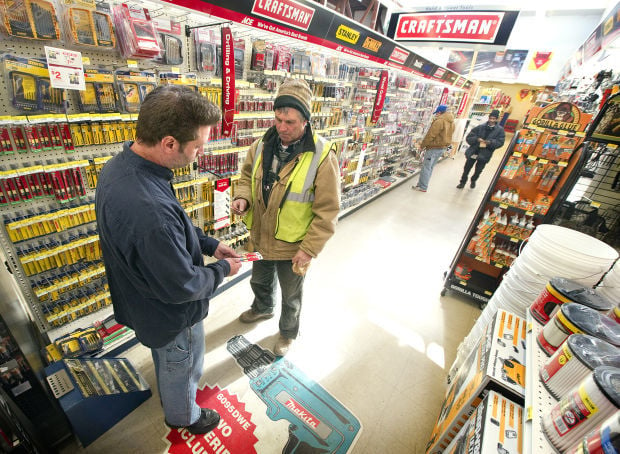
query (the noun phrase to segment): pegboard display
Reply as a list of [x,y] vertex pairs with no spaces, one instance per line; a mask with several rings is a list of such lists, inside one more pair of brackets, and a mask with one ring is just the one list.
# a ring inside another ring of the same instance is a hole
[[549,358],[538,345],[536,339],[543,328],[531,315],[528,310],[527,316],[528,328],[526,335],[526,388],[524,422],[525,433],[522,452],[526,454],[553,454],[557,452],[542,431],[542,422],[544,417],[548,417],[550,411],[557,401],[546,389],[539,378],[539,371]]
[[[379,178],[410,177],[419,157],[417,145],[428,125],[444,89],[390,69],[388,93],[382,115],[374,125],[370,120],[381,68],[368,68],[368,61],[352,56],[343,57],[320,47],[238,24],[234,24],[165,3],[152,1],[128,5],[137,9],[148,8],[166,55],[155,58],[123,57],[120,49],[100,49],[75,44],[93,41],[88,29],[75,29],[71,39],[44,41],[2,35],[2,76],[0,82],[0,177],[3,198],[0,211],[6,228],[0,230],[0,240],[33,321],[49,342],[110,315],[111,305],[98,239],[93,206],[98,173],[105,162],[122,149],[122,142],[133,139],[140,101],[157,83],[187,83],[217,104],[221,104],[222,88],[217,61],[221,25],[230,26],[235,40],[237,110],[232,137],[224,139],[219,128],[213,128],[212,137],[194,166],[175,170],[174,184],[176,195],[195,225],[234,247],[242,248],[249,236],[241,218],[231,215],[216,219],[216,209],[222,202],[214,191],[217,180],[230,179],[230,198],[234,197],[239,168],[250,145],[274,124],[273,103],[278,86],[287,77],[306,78],[313,92],[312,127],[318,133],[332,140],[341,165],[343,207],[359,204],[379,190],[373,183]],[[39,81],[48,77],[43,68],[28,60],[45,59],[44,46],[62,47],[81,52],[87,81],[85,91],[52,89]],[[448,98],[451,106],[457,107],[462,94],[454,91]],[[118,3],[110,3],[110,17],[116,19]],[[196,36],[207,37],[203,46],[197,45]],[[277,66],[272,60],[274,49],[279,49]]]
[[555,217],[553,223],[586,233],[608,244],[616,249],[620,249],[620,150],[616,144],[592,143],[584,145],[588,147],[589,157],[582,170],[579,178],[572,188],[570,193]]

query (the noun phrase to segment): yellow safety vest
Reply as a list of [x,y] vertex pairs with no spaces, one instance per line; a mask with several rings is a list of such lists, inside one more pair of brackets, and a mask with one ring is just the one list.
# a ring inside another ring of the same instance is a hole
[[[314,135],[317,150],[321,150],[321,153],[309,151],[300,153],[299,160],[287,182],[284,197],[281,202],[278,211],[275,230],[275,238],[287,242],[297,242],[302,240],[305,236],[314,216],[312,212],[312,206],[314,199],[314,182],[318,168],[328,154],[331,148],[331,143],[320,136]],[[258,144],[254,159],[251,181],[252,199],[252,207],[256,198],[256,182],[255,178],[257,170],[261,164],[263,143],[262,139]],[[251,207],[243,220],[249,229],[253,227],[253,209]]]

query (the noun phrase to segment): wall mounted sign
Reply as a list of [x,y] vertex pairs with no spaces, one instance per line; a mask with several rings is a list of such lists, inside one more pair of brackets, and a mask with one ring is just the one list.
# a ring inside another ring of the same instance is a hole
[[372,123],[376,123],[379,119],[384,105],[388,84],[388,71],[382,69],[380,79],[377,85],[377,91],[373,109],[372,120],[371,118]]
[[[229,0],[163,0],[164,2],[237,23],[259,30],[263,30],[303,42],[321,46],[343,54],[357,57],[373,63],[399,69],[430,79],[439,66],[409,51],[392,40],[346,17],[336,14],[331,10],[311,0],[237,0],[233,2]],[[447,74],[440,82],[451,85],[458,79],[457,75]],[[504,18],[498,34],[498,40],[502,35],[508,17],[512,12],[503,12]],[[469,81],[462,86],[466,90],[471,87],[473,82]]]
[[275,1],[269,0],[256,0],[252,8],[252,13],[266,18],[275,20],[284,24],[307,31],[314,15],[315,9],[292,0],[279,0]]
[[428,41],[463,42],[496,45],[506,45],[519,11],[436,11],[431,12],[394,13],[391,18],[388,30],[388,36],[396,41]]
[[547,129],[551,129],[577,133],[585,131],[592,118],[592,115],[581,112],[577,106],[568,102],[556,102],[543,107],[535,107],[531,109],[525,123]]
[[221,63],[222,71],[222,133],[224,137],[229,137],[231,133],[234,122],[235,102],[235,68],[233,38],[230,27],[224,27],[221,29],[222,51],[222,59]]

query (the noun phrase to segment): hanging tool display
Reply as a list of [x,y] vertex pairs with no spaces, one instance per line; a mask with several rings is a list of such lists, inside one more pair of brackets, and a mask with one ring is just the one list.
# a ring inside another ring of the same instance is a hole
[[3,57],[3,63],[13,106],[17,109],[26,112],[46,111],[51,112],[66,112],[66,97],[65,90],[52,87],[50,81],[48,68],[45,60],[22,58],[8,54]]
[[67,41],[80,46],[96,47],[104,49],[114,49],[116,43],[116,39],[113,28],[110,7],[107,3],[100,3],[72,0],[66,0],[63,5],[65,9],[63,15]]
[[60,39],[60,31],[58,23],[56,11],[52,3],[44,0],[4,0],[0,2],[0,10],[4,19],[4,23],[6,31],[9,35],[24,38],[44,40],[56,40]]

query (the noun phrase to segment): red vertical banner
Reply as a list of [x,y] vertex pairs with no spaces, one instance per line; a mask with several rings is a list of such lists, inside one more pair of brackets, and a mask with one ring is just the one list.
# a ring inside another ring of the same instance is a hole
[[468,93],[464,93],[464,94],[459,105],[457,112],[457,117],[460,117],[464,110],[467,104],[468,98]]
[[449,88],[444,88],[440,99],[440,105],[447,105],[448,99]]
[[234,122],[235,104],[235,73],[234,50],[234,46],[232,33],[230,27],[222,27],[221,31],[222,47],[222,59],[221,63],[222,73],[222,135],[226,138],[230,138]]
[[378,121],[381,114],[383,108],[387,90],[388,82],[388,71],[382,69],[380,79],[377,86],[377,92],[374,105],[371,122],[374,124]]

